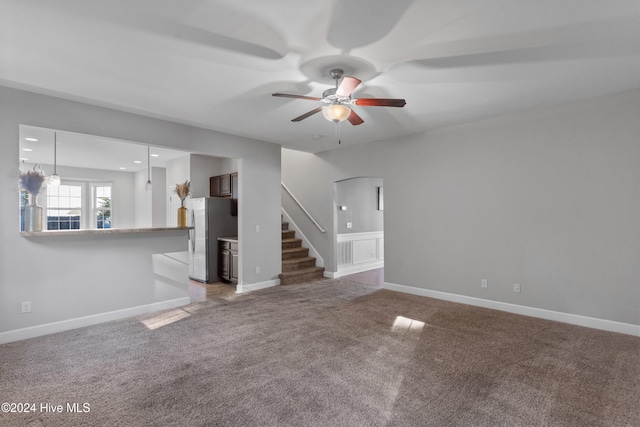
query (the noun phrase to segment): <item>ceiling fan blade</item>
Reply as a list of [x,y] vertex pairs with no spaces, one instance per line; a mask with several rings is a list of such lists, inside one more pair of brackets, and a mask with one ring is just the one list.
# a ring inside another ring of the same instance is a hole
[[277,93],[275,93],[271,96],[282,97],[310,100],[315,101],[320,101],[323,99],[321,98],[291,94]]
[[298,122],[311,116],[321,111],[323,107],[319,107],[306,113],[291,120],[293,122]]
[[351,110],[351,112],[347,119],[353,126],[356,126],[361,124],[365,122],[364,121],[355,111]]
[[375,98],[360,98],[353,100],[353,104],[361,106],[374,106],[397,107],[403,107],[406,105],[406,101],[403,99],[397,99]]
[[345,76],[339,86],[336,92],[336,96],[346,97],[350,96],[353,91],[362,81],[358,79],[350,76]]

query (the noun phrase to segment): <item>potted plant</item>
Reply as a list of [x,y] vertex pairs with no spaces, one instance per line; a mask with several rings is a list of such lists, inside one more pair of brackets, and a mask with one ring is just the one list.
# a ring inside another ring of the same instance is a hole
[[178,228],[187,228],[187,208],[183,205],[186,198],[190,193],[190,183],[188,180],[183,183],[177,184],[175,187],[175,192],[181,200],[181,206],[178,210]]
[[29,203],[25,208],[25,231],[32,232],[42,231],[43,213],[42,207],[37,205],[36,200],[37,196],[45,185],[46,178],[43,172],[37,169],[38,165],[36,165],[31,169],[27,170],[26,172],[20,171],[19,174],[19,181],[21,189],[25,191],[29,194]]

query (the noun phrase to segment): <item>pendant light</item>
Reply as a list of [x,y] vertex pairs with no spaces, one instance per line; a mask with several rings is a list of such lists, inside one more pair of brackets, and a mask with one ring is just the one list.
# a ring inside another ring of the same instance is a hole
[[57,173],[57,135],[55,131],[54,133],[54,170],[52,175],[50,176],[48,181],[48,185],[53,186],[59,186],[61,183],[61,179],[59,175]]
[[148,161],[148,179],[146,183],[145,184],[145,191],[151,191],[152,187],[151,176],[150,155],[150,146],[147,146],[148,150],[147,149],[148,153],[147,159]]

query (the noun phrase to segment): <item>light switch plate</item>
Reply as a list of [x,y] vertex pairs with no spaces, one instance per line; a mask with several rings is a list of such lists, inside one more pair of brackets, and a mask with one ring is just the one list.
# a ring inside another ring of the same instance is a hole
[[30,313],[31,311],[31,301],[23,301],[21,305],[21,313]]

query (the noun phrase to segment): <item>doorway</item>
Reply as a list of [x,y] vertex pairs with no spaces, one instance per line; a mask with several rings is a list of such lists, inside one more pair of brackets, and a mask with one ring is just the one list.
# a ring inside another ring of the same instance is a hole
[[334,182],[334,236],[337,272],[337,277],[383,268],[384,264],[384,218],[383,179],[378,177],[356,177]]

